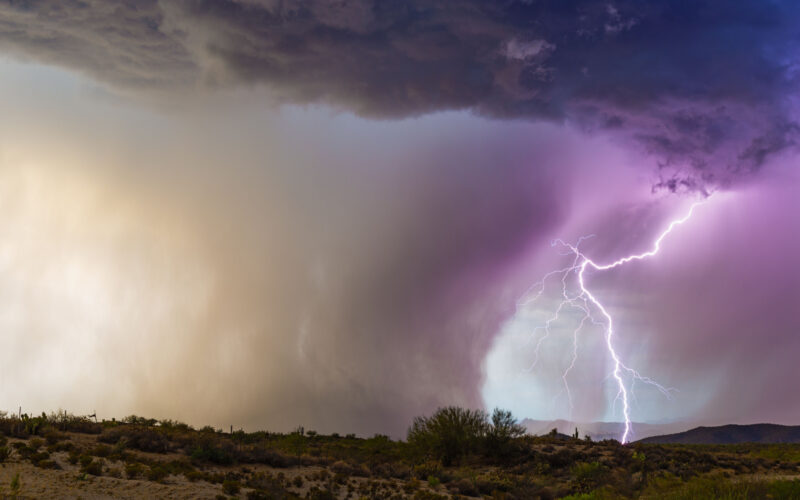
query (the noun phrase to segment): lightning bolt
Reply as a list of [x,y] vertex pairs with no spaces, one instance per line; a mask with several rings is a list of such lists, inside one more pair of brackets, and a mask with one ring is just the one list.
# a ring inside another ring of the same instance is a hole
[[[607,271],[634,261],[644,260],[655,256],[660,252],[662,242],[675,228],[689,220],[697,207],[705,203],[709,198],[691,204],[686,216],[673,220],[654,242],[652,248],[645,252],[626,256],[607,264],[599,264],[585,255],[579,248],[580,243],[594,235],[581,237],[575,244],[569,244],[559,239],[554,240],[551,245],[568,249],[565,254],[574,257],[570,266],[547,273],[541,280],[530,287],[525,295],[530,298],[517,303],[517,308],[526,306],[536,301],[545,293],[547,281],[556,276],[561,276],[561,300],[551,317],[533,331],[534,336],[540,331],[544,332],[537,340],[534,353],[534,361],[528,370],[533,370],[538,363],[540,349],[544,341],[550,337],[552,324],[558,321],[565,308],[577,309],[582,315],[578,324],[572,333],[572,356],[570,364],[563,373],[562,379],[570,408],[574,407],[568,381],[569,373],[574,369],[578,356],[578,335],[588,321],[604,328],[605,344],[614,366],[610,375],[616,382],[618,389],[614,402],[621,401],[624,421],[624,430],[620,440],[624,444],[628,442],[632,432],[630,413],[630,399],[635,397],[633,393],[633,383],[637,380],[654,387],[668,398],[675,389],[665,387],[624,364],[614,346],[614,324],[612,316],[601,302],[589,289],[586,284],[586,271],[590,268],[596,271]],[[569,278],[573,275],[577,277],[577,289],[570,294]],[[632,380],[629,388],[625,382],[625,374]],[[593,311],[599,311],[599,317]]]

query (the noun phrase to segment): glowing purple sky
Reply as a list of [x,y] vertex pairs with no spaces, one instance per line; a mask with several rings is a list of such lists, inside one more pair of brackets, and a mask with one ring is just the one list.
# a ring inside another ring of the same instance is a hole
[[570,345],[564,334],[543,345],[544,358],[531,372],[531,332],[548,308],[515,314],[515,304],[529,286],[564,260],[549,241],[596,234],[581,247],[598,262],[645,249],[669,221],[711,190],[717,193],[690,222],[671,235],[657,258],[591,277],[591,285],[615,317],[619,349],[630,366],[678,390],[672,401],[641,387],[632,406],[633,421],[705,423],[798,422],[800,265],[800,172],[797,168],[797,7],[789,2],[609,2],[409,2],[397,9],[365,0],[336,3],[306,0],[287,8],[269,0],[235,0],[220,2],[139,2],[135,8],[99,2],[0,3],[0,332],[0,409],[67,410],[113,416],[136,413],[206,424],[287,430],[301,424],[325,432],[387,433],[401,437],[412,417],[446,404],[507,407],[522,419],[618,420],[601,331],[587,331],[571,381],[575,404],[571,410],[558,392]]

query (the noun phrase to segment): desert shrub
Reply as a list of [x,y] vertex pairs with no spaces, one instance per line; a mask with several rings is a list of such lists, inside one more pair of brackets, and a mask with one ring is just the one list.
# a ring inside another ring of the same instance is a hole
[[514,487],[514,483],[508,475],[493,471],[478,476],[475,480],[475,485],[479,492],[484,495],[488,495],[497,492],[501,493],[510,491]]
[[336,495],[328,489],[321,489],[317,487],[312,487],[307,494],[306,498],[313,500],[336,500]]
[[563,469],[585,459],[584,453],[567,448],[562,448],[553,453],[543,457],[552,469]]
[[463,478],[457,481],[456,481],[449,485],[448,489],[452,490],[451,491],[461,495],[472,496],[478,496],[479,492],[474,483],[466,478]]
[[220,473],[213,473],[194,470],[182,472],[183,474],[188,480],[192,482],[201,481],[205,481],[212,484],[221,484],[225,480],[231,478],[226,478],[224,474]]
[[160,465],[167,470],[170,474],[175,475],[179,475],[188,473],[192,471],[196,470],[191,463],[187,460],[173,460],[166,462],[161,462]]
[[185,423],[177,421],[166,419],[167,420],[162,420],[158,422],[159,426],[165,429],[172,430],[189,431],[194,430],[192,427]]
[[[372,464],[369,470],[373,476],[388,478],[406,479],[410,476],[412,471],[410,467],[404,464],[400,463],[382,462],[384,463],[376,463]],[[363,476],[368,476],[367,471],[361,466],[356,465],[352,468],[354,473],[348,475]]]
[[447,500],[448,498],[447,496],[439,494],[426,490],[417,490],[413,498],[416,500]]
[[100,444],[92,449],[89,453],[94,456],[106,458],[112,454],[112,450],[110,446],[104,444]]
[[357,468],[356,466],[344,461],[340,460],[335,462],[331,466],[331,470],[335,473],[339,473],[347,475],[354,475],[353,473]]
[[195,482],[200,480],[204,480],[205,475],[203,472],[195,470],[194,470],[183,473],[187,480],[191,482]]
[[108,430],[98,437],[98,441],[109,444],[117,444],[122,442],[126,447],[146,452],[165,453],[169,450],[169,441],[163,433],[155,429],[144,427],[119,426]]
[[58,431],[54,429],[49,429],[43,434],[48,445],[55,445],[61,441],[68,439],[68,438],[65,434]]
[[561,500],[617,500],[620,496],[615,494],[607,488],[602,488],[593,491],[589,493],[580,493],[563,497],[562,496]]
[[413,467],[413,475],[417,478],[422,479],[426,479],[429,475],[439,476],[442,470],[442,463],[437,460],[429,460],[424,462]]
[[155,464],[157,465],[150,466],[146,473],[146,478],[151,481],[159,482],[169,476],[169,471],[160,464]]
[[122,419],[123,423],[132,425],[141,426],[152,426],[156,424],[157,420],[153,419],[149,419],[135,415],[131,415]]
[[233,444],[228,441],[205,436],[203,436],[196,443],[191,453],[191,459],[206,462],[210,462],[215,464],[226,465],[234,463],[235,459],[235,449]]
[[54,460],[47,458],[49,459],[44,459],[34,462],[34,465],[40,468],[47,469],[62,469]]
[[91,459],[93,458],[89,457],[89,461],[84,464],[82,462],[81,472],[92,475],[97,476],[102,476],[102,461]]
[[31,462],[34,465],[41,461],[48,460],[50,457],[49,453],[45,452],[35,452],[30,454],[28,458]]
[[145,471],[145,466],[140,463],[132,462],[134,463],[129,463],[125,465],[125,473],[126,477],[130,479],[134,479],[140,477],[142,477]]
[[491,422],[487,429],[485,437],[485,448],[488,455],[497,458],[504,458],[511,454],[513,450],[512,444],[514,439],[524,435],[526,431],[524,427],[516,422],[510,411],[495,408],[491,417]]
[[49,451],[54,452],[64,451],[69,452],[75,448],[74,444],[68,441],[62,441],[47,447]]
[[415,418],[408,432],[407,440],[409,444],[423,454],[441,460],[444,465],[450,465],[456,460],[467,454],[477,451],[488,428],[486,412],[479,410],[470,410],[452,406],[438,409],[432,416]]
[[591,463],[579,463],[574,466],[572,471],[577,489],[582,492],[589,492],[601,486],[608,477],[608,469],[596,461]]
[[86,434],[100,434],[103,428],[102,424],[93,421],[88,417],[62,413],[64,414],[51,414],[47,421],[54,427],[66,432],[70,432]]
[[246,463],[256,463],[263,464],[278,468],[285,468],[302,463],[300,457],[286,455],[262,446],[256,446],[239,454],[239,460]]
[[252,496],[248,493],[248,498],[261,499],[293,499],[297,497],[286,490],[282,479],[267,473],[255,473],[246,482],[246,486],[255,490]]
[[768,493],[772,499],[795,499],[800,498],[800,480],[794,479],[796,480],[780,480],[769,483],[768,488]]
[[239,493],[240,489],[240,485],[238,481],[232,480],[225,480],[222,484],[223,491],[229,495],[235,495]]

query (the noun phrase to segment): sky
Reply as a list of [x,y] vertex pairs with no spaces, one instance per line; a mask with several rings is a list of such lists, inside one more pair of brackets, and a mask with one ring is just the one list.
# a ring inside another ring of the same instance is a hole
[[800,5],[787,1],[539,1],[189,0],[123,2],[34,0],[0,2],[0,410],[67,411],[109,418],[134,414],[206,425],[287,431],[300,425],[323,432],[404,435],[413,417],[446,405],[511,409],[518,418],[619,421],[621,416],[600,327],[581,329],[578,362],[568,376],[574,404],[566,400],[561,375],[570,361],[575,317],[567,316],[535,352],[541,325],[553,312],[559,290],[524,308],[518,305],[533,284],[571,259],[550,242],[595,235],[580,246],[587,256],[604,262],[649,249],[656,236],[694,202],[703,201],[692,218],[670,235],[656,258],[587,277],[615,319],[615,346],[628,366],[672,389],[671,398],[638,383],[630,414],[635,422],[710,424],[767,422],[798,424],[800,265],[800,173],[797,164]]

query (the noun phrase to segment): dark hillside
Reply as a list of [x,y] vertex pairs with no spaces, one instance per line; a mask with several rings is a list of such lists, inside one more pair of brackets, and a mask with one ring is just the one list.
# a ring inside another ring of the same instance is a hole
[[788,426],[773,424],[732,425],[716,426],[718,427],[699,427],[680,433],[649,437],[638,441],[639,443],[660,444],[728,444],[751,443],[800,443],[800,426]]

